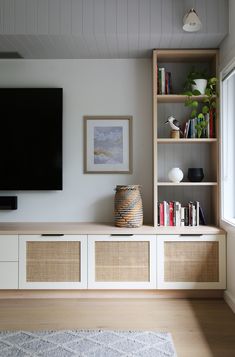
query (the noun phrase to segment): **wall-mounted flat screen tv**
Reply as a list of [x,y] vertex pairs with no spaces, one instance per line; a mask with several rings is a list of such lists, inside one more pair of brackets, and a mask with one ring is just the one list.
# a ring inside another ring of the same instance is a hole
[[63,95],[62,88],[0,88],[0,190],[62,190],[62,107]]

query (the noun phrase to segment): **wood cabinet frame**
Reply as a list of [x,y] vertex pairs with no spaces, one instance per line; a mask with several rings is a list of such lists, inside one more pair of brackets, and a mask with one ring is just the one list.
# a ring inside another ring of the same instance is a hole
[[[89,259],[88,280],[88,288],[91,289],[156,289],[156,235],[122,235],[115,236],[109,235],[92,235],[88,237],[88,255]],[[111,281],[96,281],[95,276],[95,269],[96,265],[95,256],[95,243],[98,242],[149,242],[149,281],[144,282],[132,281],[122,281],[117,282]]]
[[[32,235],[20,235],[19,238],[19,288],[22,289],[86,289],[87,287],[87,235],[72,235],[54,236]],[[27,263],[26,258],[26,248],[27,242],[32,242],[59,242],[63,241],[70,242],[80,242],[80,281],[70,282],[63,281],[61,282],[27,282],[26,273],[26,267]]]
[[[160,289],[225,289],[226,287],[226,237],[223,235],[203,235],[193,236],[168,235],[158,235],[157,238],[157,269],[158,273],[157,280],[157,288]],[[164,254],[164,242],[218,242],[219,246],[218,248],[219,258],[219,278],[218,282],[173,282],[165,281],[164,276],[164,261],[165,263]]]

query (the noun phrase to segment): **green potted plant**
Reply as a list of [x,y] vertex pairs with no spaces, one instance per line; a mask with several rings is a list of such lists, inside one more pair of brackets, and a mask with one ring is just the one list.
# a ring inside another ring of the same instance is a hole
[[[201,92],[197,90],[188,91],[184,93],[187,97],[185,101],[185,106],[191,108],[191,112],[190,117],[191,119],[196,118],[198,119],[197,124],[194,126],[197,131],[197,137],[200,138],[204,130],[207,127],[210,113],[212,113],[216,108],[216,97],[218,96],[216,90],[216,85],[218,81],[217,77],[212,77],[207,80],[207,85],[205,91],[205,98],[203,98],[202,103],[203,103],[201,107],[199,105],[199,101],[195,98],[201,94]],[[200,112],[199,110],[200,107]]]
[[207,75],[206,70],[196,70],[195,67],[192,67],[191,71],[188,73],[186,81],[184,85],[184,90],[187,91],[197,91],[198,93],[199,94],[204,96],[207,85]]

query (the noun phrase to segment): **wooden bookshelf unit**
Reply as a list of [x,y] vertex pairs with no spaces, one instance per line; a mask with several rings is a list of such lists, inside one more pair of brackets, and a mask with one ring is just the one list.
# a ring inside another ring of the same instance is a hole
[[[158,228],[158,201],[178,201],[185,204],[189,201],[199,201],[205,215],[207,225],[218,226],[219,222],[219,122],[218,108],[216,111],[215,132],[215,137],[211,138],[190,138],[170,139],[170,126],[164,124],[169,116],[173,116],[182,124],[189,118],[190,114],[189,109],[185,107],[184,103],[187,97],[184,93],[183,85],[186,80],[187,75],[193,66],[197,69],[206,70],[210,77],[215,76],[218,78],[218,50],[153,50],[153,155],[154,167],[153,171],[154,221],[154,227]],[[158,67],[164,67],[166,71],[171,71],[172,87],[172,93],[168,94],[158,94],[157,89]],[[189,167],[202,167],[204,172],[204,178],[202,182],[190,182],[187,178],[187,171]],[[169,182],[168,175],[169,170],[174,167],[179,167],[184,173],[184,177],[182,182],[178,183]],[[198,102],[202,102],[206,95],[193,96]],[[190,227],[183,227],[186,233]]]

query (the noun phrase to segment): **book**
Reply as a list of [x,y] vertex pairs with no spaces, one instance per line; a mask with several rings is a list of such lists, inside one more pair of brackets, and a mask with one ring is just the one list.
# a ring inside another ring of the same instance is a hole
[[164,209],[163,204],[161,201],[159,204],[159,215],[160,219],[159,220],[159,224],[160,226],[164,226]]
[[185,210],[186,208],[185,207],[181,207],[180,214],[181,215],[180,224],[181,226],[185,226]]
[[171,200],[169,203],[169,226],[174,226],[174,204]]
[[176,223],[173,225],[177,226],[180,226],[181,224],[181,205],[177,200],[175,203],[175,219],[174,223]]
[[199,210],[199,223],[202,225],[206,225],[206,221],[204,213],[202,208],[200,205]]
[[164,221],[164,226],[168,226],[169,224],[169,217],[168,219],[169,215],[169,205],[167,201],[163,201],[163,205]]

